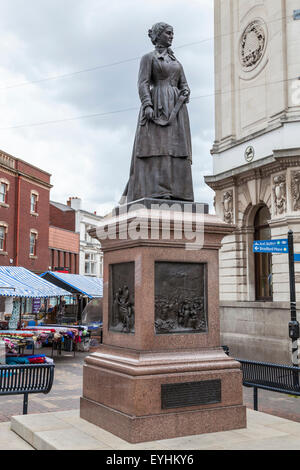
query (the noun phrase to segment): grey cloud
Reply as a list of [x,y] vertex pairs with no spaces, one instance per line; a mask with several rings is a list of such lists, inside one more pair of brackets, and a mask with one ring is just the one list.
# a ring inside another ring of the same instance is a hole
[[[213,37],[213,2],[204,0],[166,0],[162,2],[155,0],[50,0],[3,0],[0,23],[3,38],[11,37],[11,44],[3,51],[1,65],[14,77],[12,82],[31,80],[138,57],[151,50],[152,46],[147,35],[147,29],[156,21],[167,21],[175,27],[174,49],[177,56],[183,64],[194,97],[213,93],[213,42],[209,41],[184,47],[180,46]],[[28,129],[17,129],[3,139],[7,152],[11,153],[13,148],[22,148],[22,158],[38,163],[53,174],[52,180],[54,185],[52,198],[58,197],[66,199],[69,193],[79,190],[88,210],[90,205],[100,205],[113,201],[117,192],[121,192],[127,180],[138,110],[113,115]],[[16,121],[6,125],[52,120],[72,117],[140,106],[136,86],[139,60],[134,61],[61,79],[42,82],[35,85],[39,92],[39,101],[32,102],[30,110],[24,103],[18,109]],[[194,182],[196,198],[210,198],[203,184],[203,173],[208,174],[211,170],[211,160],[209,152],[213,139],[213,96],[192,101],[189,107],[194,149]],[[17,89],[0,90],[0,95],[5,92],[6,102],[18,107],[16,96],[31,94],[27,86]],[[75,173],[81,166],[85,167],[83,173],[89,179],[89,189],[79,184]],[[117,129],[123,130],[115,140]],[[69,176],[63,180],[59,172]],[[64,180],[64,189],[59,186]],[[38,155],[41,148],[44,155]]]

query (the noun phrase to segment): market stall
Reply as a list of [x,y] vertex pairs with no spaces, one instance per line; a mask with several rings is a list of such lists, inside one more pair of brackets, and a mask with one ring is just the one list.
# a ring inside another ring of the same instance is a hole
[[53,357],[54,350],[56,350],[57,354],[61,354],[62,350],[69,351],[73,351],[75,356],[76,350],[89,351],[89,344],[90,334],[86,326],[76,325],[69,326],[47,325],[48,326],[28,327],[24,330],[32,332],[35,334],[37,343],[39,347],[44,346],[52,346],[52,352],[51,357]]
[[[88,350],[89,346],[89,333],[87,327],[81,326],[64,327],[54,325],[49,326],[28,327],[18,330],[10,330],[0,331],[0,342],[4,343],[6,351],[6,363],[10,365],[10,361],[17,358],[17,363],[27,363],[28,358],[30,363],[43,363],[48,361],[41,359],[48,356],[36,353],[45,347],[51,348],[51,359],[54,355],[54,351],[57,351],[57,355],[61,355],[63,351],[73,352],[75,357],[76,350]],[[25,357],[26,361],[24,362]]]
[[2,352],[1,364],[11,365],[32,364],[53,364],[53,359],[43,354],[35,353],[35,344],[37,340],[36,332],[20,330],[7,330],[5,331],[0,331],[0,343],[2,351],[4,347],[4,355]]
[[[66,304],[64,314],[61,320],[62,323],[73,323],[82,321],[82,314],[88,303],[94,299],[101,299],[103,296],[103,279],[101,278],[65,273],[54,271],[47,271],[41,275],[41,277],[56,286],[68,291],[73,297],[74,301],[72,305]],[[99,313],[99,322],[100,320],[100,311]]]
[[69,296],[69,292],[50,283],[28,270],[21,267],[10,267],[0,266],[0,328],[5,328],[16,329],[24,326],[36,324],[49,314],[49,310],[53,303],[57,305],[61,304],[65,298]]

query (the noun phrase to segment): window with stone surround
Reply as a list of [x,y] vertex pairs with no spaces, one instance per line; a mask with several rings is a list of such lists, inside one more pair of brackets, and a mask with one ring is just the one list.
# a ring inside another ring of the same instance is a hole
[[38,235],[37,231],[33,230],[31,230],[30,235],[30,253],[29,253],[31,257],[35,257],[37,253],[37,243]]
[[0,223],[0,252],[2,252],[2,253],[6,251],[6,247],[7,235],[8,227],[6,224]]
[[31,191],[30,208],[31,215],[32,214],[37,214],[38,212],[38,204],[39,194],[35,191]]
[[0,204],[2,205],[6,205],[8,202],[8,196],[9,186],[9,182],[3,179],[0,179]]

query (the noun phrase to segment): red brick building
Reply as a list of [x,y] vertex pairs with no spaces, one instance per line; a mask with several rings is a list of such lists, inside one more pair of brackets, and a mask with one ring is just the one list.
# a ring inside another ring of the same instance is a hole
[[49,265],[52,271],[64,271],[73,274],[79,274],[79,254],[80,244],[79,233],[63,229],[58,227],[50,226],[49,231],[49,242],[50,256]]
[[50,180],[50,174],[0,150],[0,265],[22,266],[36,273],[40,273],[49,269],[49,195],[51,187]]
[[76,228],[76,211],[69,206],[58,202],[50,201],[50,226],[59,227],[59,228],[75,232]]
[[66,205],[50,201],[50,228],[49,237],[50,259],[50,265],[52,270],[66,271],[72,274],[79,274],[79,263],[80,241],[80,234],[75,232],[76,228],[76,213],[73,209]]
[[[82,209],[81,205],[82,201],[77,197],[70,197],[65,205],[59,202],[50,201],[50,226],[55,227],[68,232],[75,232],[78,236],[79,243],[78,256],[75,256],[76,262],[76,267],[77,271],[73,273],[88,276],[99,277],[103,277],[103,255],[100,243],[96,240],[92,239],[89,234],[89,230],[97,227],[104,217]],[[63,268],[62,260],[68,260],[68,252],[65,257],[63,253],[60,254],[60,262],[57,261],[57,254],[53,252],[51,255],[51,261],[50,265],[59,264]],[[71,239],[70,239],[69,246],[75,247]],[[72,264],[74,261],[72,256],[72,258]],[[65,232],[64,237],[67,237]]]

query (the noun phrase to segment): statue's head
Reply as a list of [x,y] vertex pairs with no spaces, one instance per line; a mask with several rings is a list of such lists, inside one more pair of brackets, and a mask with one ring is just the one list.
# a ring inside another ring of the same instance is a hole
[[148,34],[151,40],[154,45],[161,45],[166,47],[170,47],[172,45],[174,34],[173,27],[165,23],[161,22],[154,24],[152,28],[152,29],[149,30]]

